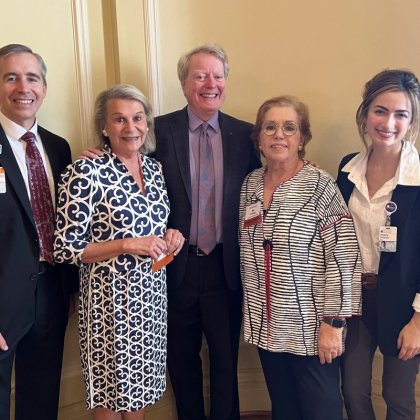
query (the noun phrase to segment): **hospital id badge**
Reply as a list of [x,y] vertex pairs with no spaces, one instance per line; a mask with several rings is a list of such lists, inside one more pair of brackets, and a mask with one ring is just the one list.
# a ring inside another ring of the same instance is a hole
[[393,226],[381,226],[379,230],[379,250],[382,252],[396,252],[397,240],[397,227]]
[[247,228],[254,225],[261,223],[262,219],[261,212],[261,202],[256,202],[256,203],[246,206],[245,213],[244,228]]
[[0,167],[0,193],[6,193],[6,182],[5,171],[3,167]]

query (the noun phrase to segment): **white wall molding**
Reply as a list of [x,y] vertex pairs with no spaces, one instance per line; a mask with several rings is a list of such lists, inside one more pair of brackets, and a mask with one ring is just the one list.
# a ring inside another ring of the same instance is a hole
[[148,96],[154,111],[154,115],[160,115],[161,111],[161,90],[160,88],[161,84],[159,66],[159,47],[158,18],[156,8],[155,0],[143,0],[144,14],[145,42],[147,73]]
[[90,144],[92,134],[91,117],[93,106],[92,76],[89,32],[88,13],[88,9],[87,2],[83,0],[72,0],[72,10],[73,32],[75,53],[77,86],[78,92],[79,109],[81,136],[80,142],[82,147],[85,148]]

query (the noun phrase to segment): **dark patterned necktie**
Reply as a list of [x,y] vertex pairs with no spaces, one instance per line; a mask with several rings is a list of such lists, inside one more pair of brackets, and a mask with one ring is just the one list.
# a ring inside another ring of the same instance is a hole
[[203,122],[200,129],[199,144],[199,192],[198,225],[197,246],[208,255],[212,251],[216,244],[215,209],[215,176],[213,154],[208,133],[208,124]]
[[54,264],[53,255],[53,240],[55,221],[54,210],[46,172],[38,149],[35,143],[35,137],[33,133],[27,132],[20,138],[26,142],[26,162],[28,173],[28,177],[33,215],[39,237],[40,253],[41,257],[51,264]]

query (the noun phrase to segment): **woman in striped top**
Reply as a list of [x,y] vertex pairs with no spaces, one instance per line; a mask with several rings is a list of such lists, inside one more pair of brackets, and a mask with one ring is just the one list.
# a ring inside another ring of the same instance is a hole
[[272,403],[273,420],[284,419],[292,420],[301,419],[337,420],[342,418],[342,400],[339,387],[339,357],[342,353],[345,319],[360,313],[360,256],[352,219],[339,191],[330,175],[310,165],[303,160],[306,145],[312,137],[307,107],[295,98],[288,95],[267,100],[258,111],[253,137],[266,160],[266,166],[251,173],[244,181],[241,192],[240,223],[241,270],[244,293],[244,339],[257,346]]

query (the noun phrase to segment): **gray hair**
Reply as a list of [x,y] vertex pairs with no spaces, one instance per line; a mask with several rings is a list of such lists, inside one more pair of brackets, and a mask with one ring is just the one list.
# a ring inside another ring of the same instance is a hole
[[222,47],[216,44],[204,44],[195,48],[181,56],[178,62],[177,69],[179,79],[181,83],[187,79],[188,75],[189,67],[192,56],[202,53],[211,55],[218,59],[223,65],[224,73],[224,77],[227,78],[229,73],[229,65],[228,58],[225,52]]
[[7,56],[14,54],[27,53],[32,54],[37,60],[39,64],[44,85],[48,84],[46,81],[47,67],[42,57],[38,53],[34,53],[31,48],[21,44],[9,44],[0,48],[0,59]]
[[133,85],[125,84],[118,84],[100,93],[95,101],[94,120],[94,126],[95,134],[101,146],[109,142],[108,138],[103,135],[103,131],[107,117],[107,105],[109,100],[116,99],[133,100],[139,102],[143,105],[145,111],[148,130],[146,134],[145,140],[140,150],[145,155],[149,154],[155,151],[156,147],[156,141],[154,131],[154,122],[152,109],[150,103],[142,92]]

